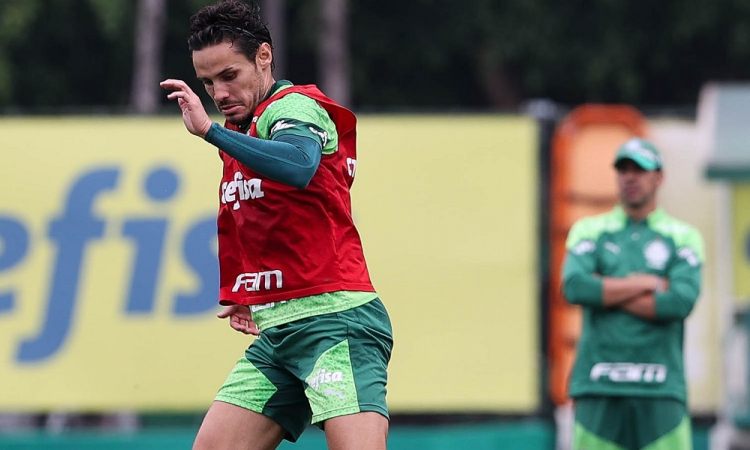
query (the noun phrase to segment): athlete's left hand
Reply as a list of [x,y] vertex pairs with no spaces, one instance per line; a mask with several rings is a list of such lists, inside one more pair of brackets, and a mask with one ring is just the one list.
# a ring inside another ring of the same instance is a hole
[[167,79],[160,83],[160,87],[173,91],[166,97],[171,100],[177,99],[178,104],[182,111],[183,121],[186,127],[191,134],[205,138],[213,122],[206,112],[199,97],[183,80]]
[[229,306],[224,307],[224,310],[218,313],[217,317],[221,319],[229,317],[230,319],[230,326],[234,329],[245,334],[250,334],[256,336],[260,335],[256,324],[253,321],[249,306],[234,304]]

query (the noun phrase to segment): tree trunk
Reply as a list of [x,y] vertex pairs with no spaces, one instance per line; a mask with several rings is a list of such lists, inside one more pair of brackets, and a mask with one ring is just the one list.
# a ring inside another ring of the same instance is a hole
[[138,114],[146,114],[155,113],[159,108],[160,90],[158,84],[161,74],[166,15],[166,0],[138,0],[138,6],[135,41],[134,68],[131,95],[131,109]]
[[344,106],[349,106],[351,102],[350,83],[350,58],[347,46],[348,40],[348,0],[321,0],[321,25],[318,58],[321,88],[324,93]]
[[275,69],[274,71],[275,79],[285,79],[287,75],[287,65],[286,67],[287,53],[286,0],[264,0],[262,3],[261,15],[267,24],[273,40]]

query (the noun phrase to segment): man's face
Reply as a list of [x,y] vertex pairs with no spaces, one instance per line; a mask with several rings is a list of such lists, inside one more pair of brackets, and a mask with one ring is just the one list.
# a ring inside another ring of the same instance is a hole
[[271,54],[267,44],[262,44],[254,61],[250,61],[233,46],[231,42],[225,42],[193,52],[192,59],[197,76],[221,113],[230,123],[238,125],[246,121],[266,94],[273,82],[270,70]]
[[631,160],[625,159],[620,162],[617,167],[617,181],[621,203],[625,206],[630,208],[637,209],[655,201],[657,190],[663,180],[663,175],[661,171],[646,171]]

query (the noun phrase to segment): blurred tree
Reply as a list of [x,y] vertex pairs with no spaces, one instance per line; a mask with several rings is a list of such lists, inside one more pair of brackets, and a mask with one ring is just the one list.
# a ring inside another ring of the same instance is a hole
[[348,49],[349,42],[348,37],[348,0],[320,0],[320,23],[318,43],[318,65],[320,73],[320,83],[322,91],[330,97],[345,106],[351,106],[350,79],[350,57]]
[[93,105],[126,105],[132,50],[132,27],[120,27],[133,23],[133,2],[128,0],[4,0],[0,5],[3,38],[0,42],[0,66],[5,68],[0,76],[0,99],[4,105],[26,108],[59,107]]
[[158,111],[160,90],[158,86],[162,71],[162,58],[164,39],[166,12],[166,0],[139,0],[136,26],[135,43],[135,53],[131,95],[131,109],[137,113],[154,113]]
[[[537,0],[474,0],[465,3],[452,0],[321,0],[314,2],[307,0],[264,1],[263,16],[271,25],[278,52],[282,43],[287,46],[284,59],[279,52],[276,62],[284,64],[277,74],[298,83],[318,83],[332,95],[339,87],[351,93],[351,101],[341,100],[358,108],[514,108],[528,98],[547,98],[570,105],[586,102],[624,102],[639,105],[695,105],[701,85],[710,80],[737,80],[750,78],[750,3],[746,0]],[[0,0],[0,104],[4,110],[78,106],[128,107],[133,84],[137,1],[129,0]],[[186,42],[190,15],[214,0],[165,0],[167,9],[164,41],[163,76],[182,78],[197,86]],[[350,76],[337,79],[327,74],[339,61],[338,73],[350,72]],[[323,44],[322,36],[344,36]],[[284,25],[274,19],[275,14],[286,20]]]
[[10,105],[12,101],[13,86],[15,81],[13,68],[11,62],[11,48],[19,42],[29,31],[40,7],[41,0],[8,0],[0,4],[0,105]]
[[273,40],[274,48],[275,75],[277,79],[285,79],[287,76],[287,47],[286,43],[287,39],[287,22],[286,18],[287,10],[285,0],[262,0],[261,5],[261,12],[262,16],[267,22]]
[[470,3],[447,0],[379,0],[352,2],[354,104],[377,106],[475,107],[480,106],[513,107],[526,98],[543,97],[570,104],[586,102],[622,102],[640,104],[695,104],[700,85],[711,79],[750,79],[750,2],[742,0],[573,0],[562,2],[554,0],[474,0]]

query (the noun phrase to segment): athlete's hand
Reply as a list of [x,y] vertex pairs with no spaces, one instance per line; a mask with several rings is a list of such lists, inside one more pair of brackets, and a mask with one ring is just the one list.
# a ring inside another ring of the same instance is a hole
[[665,278],[660,277],[652,274],[638,273],[632,274],[628,277],[630,279],[640,287],[642,291],[651,293],[658,292],[663,292],[669,289],[669,281]]
[[221,319],[230,318],[230,326],[235,330],[243,333],[258,336],[259,332],[257,325],[253,322],[251,313],[249,307],[245,305],[234,304],[229,306],[224,307],[224,310],[218,313],[217,317]]
[[202,104],[200,99],[184,81],[173,79],[168,79],[161,82],[160,86],[165,89],[173,91],[166,97],[171,100],[177,99],[178,104],[181,109],[184,123],[190,133],[205,138],[212,124],[211,120]]
[[659,277],[658,280],[657,287],[655,291],[657,293],[667,292],[669,289],[670,283],[668,278],[663,278]]

